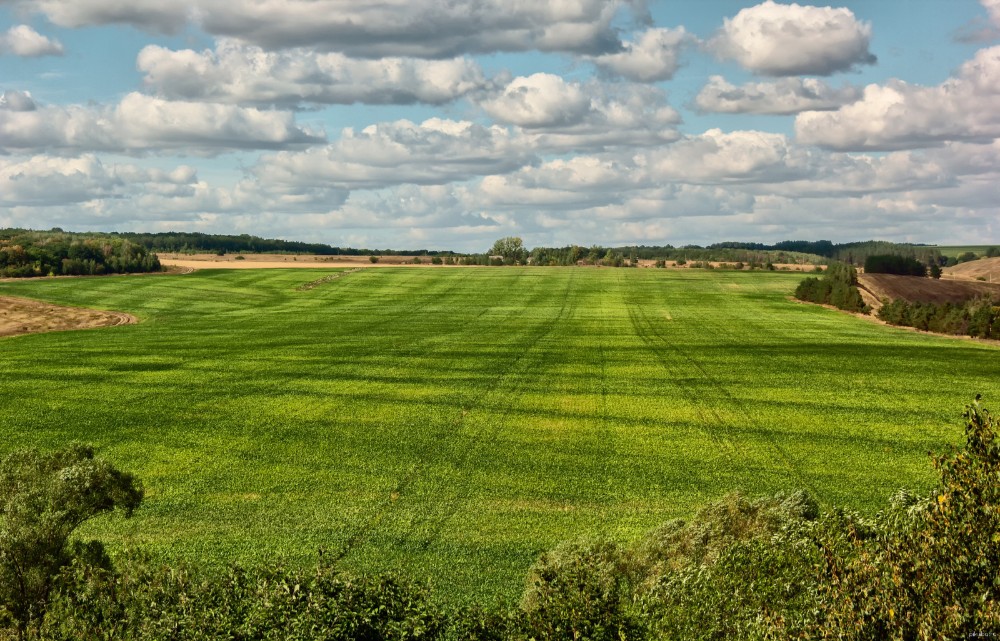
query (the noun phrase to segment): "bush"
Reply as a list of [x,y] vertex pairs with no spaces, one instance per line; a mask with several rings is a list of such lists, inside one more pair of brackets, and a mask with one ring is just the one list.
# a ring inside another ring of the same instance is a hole
[[543,554],[530,571],[529,584],[522,599],[525,627],[528,636],[535,639],[583,639],[615,641],[636,638],[640,624],[629,606],[631,599],[630,573],[625,555],[611,542],[598,540],[567,543]]
[[969,638],[1000,633],[1000,500],[1000,449],[996,440],[996,422],[987,411],[979,406],[979,397],[966,410],[966,446],[960,451],[933,459],[941,478],[938,486],[921,498],[902,492],[868,530],[850,527],[829,530],[817,540],[823,552],[819,578],[824,617],[815,637],[847,639],[880,639]]

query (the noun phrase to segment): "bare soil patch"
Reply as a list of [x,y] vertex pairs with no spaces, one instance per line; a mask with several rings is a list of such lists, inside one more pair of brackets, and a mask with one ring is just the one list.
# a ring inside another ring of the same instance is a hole
[[911,302],[920,302],[940,304],[945,303],[959,303],[987,295],[1000,301],[1000,284],[993,284],[976,280],[936,279],[884,274],[859,274],[859,288],[866,303],[876,309],[880,307],[882,299],[896,300],[901,299]]
[[13,336],[24,334],[113,326],[137,323],[138,319],[132,315],[120,312],[106,311],[62,306],[26,299],[0,296],[0,337]]

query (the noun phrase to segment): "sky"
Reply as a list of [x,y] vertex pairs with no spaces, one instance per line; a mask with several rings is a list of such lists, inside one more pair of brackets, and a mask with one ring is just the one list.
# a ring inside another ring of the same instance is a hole
[[874,239],[943,244],[1000,243],[1000,0],[857,0],[818,5],[724,0],[93,0],[0,0],[0,226],[81,231],[191,231],[262,236],[354,247],[486,251],[496,238],[519,235],[527,246],[610,246],[825,239],[840,242]]

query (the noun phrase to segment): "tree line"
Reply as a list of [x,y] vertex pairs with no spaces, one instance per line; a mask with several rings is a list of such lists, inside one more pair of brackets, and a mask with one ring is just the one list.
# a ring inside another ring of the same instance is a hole
[[892,325],[913,327],[925,331],[990,339],[1000,339],[1000,307],[988,297],[984,297],[962,303],[908,302],[902,299],[884,302],[877,314],[878,318]]
[[900,492],[873,518],[835,507],[824,510],[806,491],[796,491],[755,499],[733,493],[705,506],[690,520],[670,520],[630,545],[595,538],[568,542],[542,554],[529,571],[519,604],[447,605],[427,585],[396,576],[351,576],[324,556],[309,570],[275,565],[212,571],[187,563],[162,564],[139,552],[123,553],[113,563],[99,542],[72,537],[79,524],[115,509],[130,515],[142,505],[142,482],[99,459],[89,446],[75,445],[55,452],[19,451],[0,461],[0,633],[19,639],[250,640],[349,640],[414,639],[440,640],[671,639],[945,639],[1000,635],[1000,504],[998,423],[976,398],[965,411],[965,447],[932,459],[940,481],[927,493]]
[[106,235],[67,234],[58,232],[35,232],[19,230],[0,230],[0,277],[19,277],[77,275],[91,275],[154,272],[162,269],[157,257],[143,246],[127,239]]

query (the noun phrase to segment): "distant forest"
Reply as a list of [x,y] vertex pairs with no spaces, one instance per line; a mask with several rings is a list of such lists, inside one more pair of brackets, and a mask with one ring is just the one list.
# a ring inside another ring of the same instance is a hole
[[140,233],[136,232],[88,233],[67,232],[55,227],[51,230],[0,229],[0,276],[23,276],[116,273],[154,271],[160,269],[155,253],[194,254],[266,253],[359,256],[419,256],[433,257],[432,263],[564,265],[588,264],[621,267],[637,266],[639,260],[655,260],[660,267],[668,261],[696,266],[712,261],[762,268],[781,263],[826,264],[837,261],[860,267],[872,256],[898,256],[927,265],[945,266],[978,258],[972,251],[955,257],[946,257],[935,247],[873,240],[838,244],[828,241],[787,240],[771,244],[744,242],[724,242],[707,245],[659,246],[640,245],[608,247],[599,245],[525,248],[515,236],[497,242],[517,249],[498,256],[497,245],[482,253],[465,253],[442,250],[412,249],[376,249],[341,247],[326,244],[263,238],[247,234],[230,235],[183,232]]
[[236,235],[223,235],[188,232],[141,233],[123,232],[115,235],[139,244],[154,252],[193,253],[275,253],[329,255],[392,255],[443,256],[456,254],[450,251],[369,249],[359,249],[333,246],[326,244],[263,238],[246,234]]
[[160,271],[161,267],[157,256],[142,245],[127,239],[106,234],[69,234],[59,231],[39,232],[4,228],[0,233],[0,277],[19,277],[73,275],[94,275],[151,272]]

